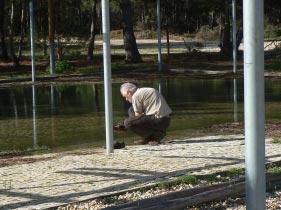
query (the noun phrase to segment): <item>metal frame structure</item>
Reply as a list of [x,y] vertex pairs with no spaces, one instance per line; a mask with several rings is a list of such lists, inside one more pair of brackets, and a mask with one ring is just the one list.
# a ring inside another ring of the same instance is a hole
[[264,33],[263,0],[243,0],[243,14],[244,52],[244,104],[245,126],[245,143],[246,149],[245,153],[246,171],[246,202],[248,210],[265,210],[265,142],[264,123],[265,119],[264,96]]
[[[244,56],[244,95],[245,117],[246,165],[246,195],[247,209],[252,210],[265,210],[265,145],[264,122],[264,63],[263,32],[263,0],[243,0]],[[102,18],[103,40],[104,79],[105,101],[106,146],[106,151],[108,154],[113,153],[113,140],[112,117],[112,99],[111,66],[110,39],[109,0],[102,0]],[[35,82],[35,58],[33,34],[34,29],[33,18],[33,1],[30,0],[29,4],[30,8],[31,53],[32,63],[32,81]],[[158,50],[159,71],[162,67],[161,54],[160,19],[160,0],[157,0]],[[236,21],[235,0],[233,0],[233,45],[234,73],[236,73]],[[35,90],[33,95],[35,96]]]
[[34,15],[33,10],[34,12],[33,5],[33,0],[30,0],[29,3],[30,22],[30,35],[31,51],[31,55],[32,71],[32,82],[34,83],[36,79],[36,74],[35,57],[35,53],[34,36]]

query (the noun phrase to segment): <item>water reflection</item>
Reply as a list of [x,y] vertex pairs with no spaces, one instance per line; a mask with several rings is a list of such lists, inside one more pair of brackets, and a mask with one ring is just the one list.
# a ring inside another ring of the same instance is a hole
[[11,89],[10,88],[10,93],[11,99],[13,106],[15,121],[15,127],[17,130],[18,124],[18,112],[16,99],[14,91]]
[[51,135],[52,143],[55,144],[55,121],[54,117],[55,113],[55,105],[54,90],[55,92],[54,88],[55,88],[53,84],[51,84],[50,89],[50,94],[51,110]]
[[233,84],[233,102],[234,118],[234,122],[238,122],[238,112],[237,97],[237,82],[235,78],[234,77]]
[[[5,88],[0,89],[0,146],[1,150],[21,149],[22,150],[33,147],[40,147],[45,146],[50,148],[65,147],[70,145],[76,147],[89,144],[94,145],[103,145],[105,140],[104,135],[104,102],[103,84],[98,84],[65,85],[50,84],[49,86],[37,86]],[[169,133],[176,134],[185,133],[187,136],[189,133],[193,134],[197,129],[207,128],[213,124],[237,122],[243,120],[243,80],[207,80],[161,79],[138,82],[140,86],[154,87],[161,92],[173,110],[172,124],[169,129]],[[267,119],[281,119],[280,101],[281,103],[281,82],[266,81],[266,87]],[[120,84],[114,83],[112,88],[113,104],[113,121],[117,122],[124,118],[129,104],[125,103],[120,94]],[[131,134],[114,134],[115,139],[122,138],[129,139]]]
[[93,94],[95,103],[95,111],[99,112],[100,110],[99,94],[99,88],[98,84],[93,84],[92,86],[93,90]]
[[37,130],[36,115],[36,90],[35,85],[32,85],[32,105],[33,121],[33,148],[36,149],[38,148]]

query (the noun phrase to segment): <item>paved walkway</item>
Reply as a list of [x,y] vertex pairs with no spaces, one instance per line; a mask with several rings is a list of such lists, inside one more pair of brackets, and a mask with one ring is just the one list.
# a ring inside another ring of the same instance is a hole
[[[205,137],[181,140],[175,140],[167,144],[156,146],[129,146],[124,149],[119,150],[115,150],[114,154],[106,155],[104,149],[97,149],[94,151],[85,151],[77,153],[52,154],[37,156],[45,159],[32,163],[28,163],[9,166],[0,168],[0,209],[39,209],[95,197],[101,195],[135,187],[152,182],[156,179],[183,174],[204,174],[244,165],[244,148],[245,148],[243,136],[221,136]],[[281,160],[281,144],[271,144],[267,139],[266,148],[267,160],[272,161]]]

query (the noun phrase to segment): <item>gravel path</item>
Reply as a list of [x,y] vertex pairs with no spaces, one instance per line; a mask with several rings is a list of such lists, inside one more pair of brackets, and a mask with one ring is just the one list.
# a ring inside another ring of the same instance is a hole
[[[116,150],[112,155],[106,155],[104,149],[97,149],[93,151],[80,151],[69,153],[51,154],[36,156],[31,158],[40,158],[40,161],[24,163],[1,167],[0,170],[0,201],[1,199],[0,209],[31,208],[39,209],[92,198],[102,195],[145,185],[166,177],[174,176],[184,174],[205,174],[240,166],[244,167],[244,140],[242,135],[231,135],[229,136],[213,136],[180,140],[175,140],[168,143],[157,146],[151,146],[147,145],[139,146],[128,146],[124,149]],[[266,142],[266,152],[268,161],[272,161],[281,160],[281,144],[271,144],[269,138]]]

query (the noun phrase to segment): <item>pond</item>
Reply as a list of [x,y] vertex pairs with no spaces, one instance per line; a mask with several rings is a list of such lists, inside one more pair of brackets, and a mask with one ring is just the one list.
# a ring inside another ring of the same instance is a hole
[[[82,84],[67,84],[59,85],[54,84],[46,85],[9,87],[0,89],[0,151],[34,150],[45,149],[69,149],[93,146],[103,146],[105,142],[104,103],[103,84],[92,83]],[[172,121],[169,129],[167,138],[202,135],[199,131],[214,124],[238,122],[243,121],[243,81],[239,80],[235,81],[231,80],[200,80],[178,79],[163,79],[159,80],[142,81],[138,83],[141,86],[149,86],[159,89],[167,100],[173,111]],[[266,120],[277,120],[281,119],[280,103],[281,101],[281,81],[266,81],[265,89],[266,103]],[[120,83],[113,83],[112,89],[113,99],[113,122],[115,123],[121,120],[126,114],[126,109],[128,106],[121,97],[119,91]],[[114,133],[114,138],[121,141],[128,143],[132,142],[136,136],[131,133],[122,134]]]

